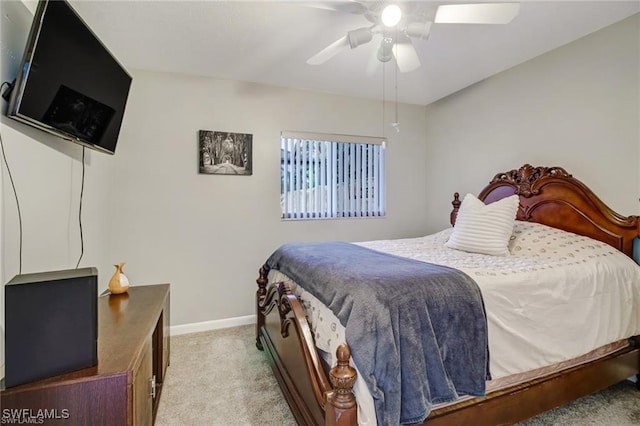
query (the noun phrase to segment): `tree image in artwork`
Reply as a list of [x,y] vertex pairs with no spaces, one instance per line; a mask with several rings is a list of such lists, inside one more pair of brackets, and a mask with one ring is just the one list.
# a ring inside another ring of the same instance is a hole
[[252,134],[236,133],[219,131],[199,130],[199,172],[205,174],[246,175],[252,175]]

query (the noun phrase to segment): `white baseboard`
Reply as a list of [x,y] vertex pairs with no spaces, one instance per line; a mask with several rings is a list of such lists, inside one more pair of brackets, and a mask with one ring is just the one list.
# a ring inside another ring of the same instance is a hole
[[249,315],[247,316],[230,318],[226,319],[209,321],[171,326],[170,329],[170,335],[175,336],[185,334],[200,332],[227,328],[244,325],[255,324],[256,320],[256,315]]

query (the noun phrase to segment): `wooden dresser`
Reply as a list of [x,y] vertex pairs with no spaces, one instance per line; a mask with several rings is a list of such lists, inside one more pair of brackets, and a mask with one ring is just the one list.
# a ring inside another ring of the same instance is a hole
[[145,426],[153,424],[169,359],[170,348],[169,335],[169,284],[130,287],[127,293],[119,295],[101,295],[98,300],[98,364],[93,367],[2,390],[0,405],[3,424],[30,424],[25,418],[43,418],[35,423],[49,425],[134,426]]

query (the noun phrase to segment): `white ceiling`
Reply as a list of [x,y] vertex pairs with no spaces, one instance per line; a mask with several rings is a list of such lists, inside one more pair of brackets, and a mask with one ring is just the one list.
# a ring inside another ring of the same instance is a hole
[[[77,11],[126,68],[170,72],[263,83],[273,85],[378,99],[382,98],[383,66],[375,58],[378,39],[352,50],[348,49],[322,65],[307,65],[306,60],[350,30],[370,25],[363,16],[321,9],[301,1],[92,1],[70,0]],[[522,1],[519,15],[508,25],[434,24],[429,39],[413,41],[423,66],[412,72],[397,75],[398,99],[402,102],[425,105],[497,73],[614,23],[640,11],[640,1]],[[393,61],[385,66],[386,99],[394,99],[395,65]],[[441,1],[420,1],[420,7],[436,7]]]

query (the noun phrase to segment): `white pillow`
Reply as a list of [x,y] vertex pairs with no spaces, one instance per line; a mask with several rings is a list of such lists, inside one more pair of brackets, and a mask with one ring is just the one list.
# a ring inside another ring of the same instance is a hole
[[472,194],[467,194],[464,198],[458,213],[455,226],[448,240],[445,244],[447,247],[469,252],[500,256],[506,256],[510,254],[508,248],[509,241],[512,234],[519,203],[519,195],[514,195],[486,205]]

